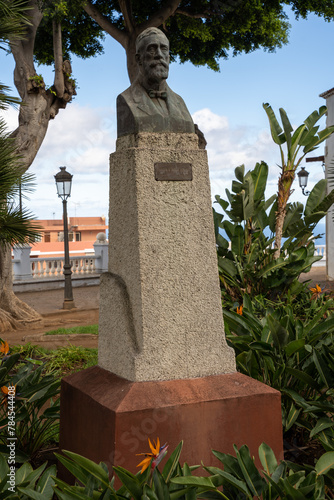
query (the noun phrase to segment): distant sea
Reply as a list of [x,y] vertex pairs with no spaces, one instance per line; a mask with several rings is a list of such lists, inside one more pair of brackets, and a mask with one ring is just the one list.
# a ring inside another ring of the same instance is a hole
[[315,240],[315,244],[318,245],[326,245],[326,226],[325,222],[321,221],[322,222],[319,222],[315,229],[314,234],[316,235],[320,234],[323,235],[319,238]]

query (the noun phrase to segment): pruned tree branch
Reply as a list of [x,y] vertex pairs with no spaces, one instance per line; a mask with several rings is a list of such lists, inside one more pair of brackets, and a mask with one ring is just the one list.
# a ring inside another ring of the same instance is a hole
[[127,31],[131,34],[135,31],[135,22],[133,17],[132,12],[131,0],[118,0],[123,15],[125,26]]
[[207,11],[204,13],[194,13],[184,9],[175,9],[177,10],[173,13],[182,15],[195,19],[201,19],[201,18],[205,19],[209,19],[215,13]]
[[139,32],[143,31],[149,27],[158,27],[162,25],[168,18],[174,14],[181,0],[170,0],[166,3],[155,13],[146,21],[139,25]]
[[87,14],[91,16],[99,25],[99,26],[117,41],[126,49],[128,39],[127,33],[120,30],[107,18],[101,14],[95,6],[93,6],[91,2],[87,0],[86,4],[83,7]]
[[24,39],[18,40],[11,40],[10,45],[16,64],[14,72],[14,82],[22,100],[25,97],[26,87],[24,83],[24,79],[28,79],[36,74],[34,67],[33,54],[36,33],[39,25],[43,17],[42,13],[39,9],[36,1],[32,0],[29,0],[28,5],[27,16],[30,22],[26,29],[26,35]]
[[54,51],[55,71],[54,86],[56,91],[57,97],[62,98],[64,94],[64,79],[63,64],[62,43],[61,26],[60,22],[53,18],[53,45]]

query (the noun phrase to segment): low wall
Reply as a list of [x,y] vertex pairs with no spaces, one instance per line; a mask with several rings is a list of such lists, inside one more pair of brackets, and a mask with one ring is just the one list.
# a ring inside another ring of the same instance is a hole
[[[20,281],[14,281],[13,285],[13,289],[14,293],[18,292],[39,291],[47,290],[60,289],[64,288],[64,277],[62,276],[58,278],[42,279],[36,279]],[[90,286],[95,286],[100,284],[100,274],[93,274],[83,277],[72,277],[72,288]]]

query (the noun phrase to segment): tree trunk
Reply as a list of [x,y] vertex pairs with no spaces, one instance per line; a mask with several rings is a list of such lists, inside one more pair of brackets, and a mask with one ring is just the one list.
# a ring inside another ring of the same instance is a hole
[[277,207],[275,226],[275,239],[274,246],[276,250],[274,254],[274,258],[276,259],[280,257],[281,244],[283,235],[283,227],[286,215],[286,207],[289,199],[292,193],[291,188],[295,175],[294,170],[286,170],[286,167],[283,166],[283,172],[280,177],[278,183],[278,188]]
[[[63,61],[61,51],[61,27],[59,23],[55,23],[53,32],[55,52],[55,84],[50,89],[46,89],[42,76],[37,74],[35,70],[33,56],[36,32],[44,14],[39,8],[39,0],[28,0],[27,5],[27,15],[31,23],[27,28],[25,39],[12,41],[11,48],[15,62],[14,81],[16,87],[23,102],[19,111],[19,123],[17,128],[12,134],[16,142],[17,151],[21,158],[20,168],[24,171],[28,169],[34,160],[45,137],[50,120],[56,116],[60,108],[64,108],[76,93],[71,74],[72,70],[69,61]],[[10,252],[0,248],[0,331],[16,328],[22,323],[40,321],[40,315],[17,298],[12,291],[11,257]]]
[[136,62],[135,55],[136,53],[135,42],[137,34],[132,35],[134,36],[129,37],[126,48],[127,68],[128,74],[130,81],[131,85],[133,83],[137,76],[138,72],[138,66]]
[[1,283],[0,300],[0,333],[19,328],[28,324],[37,324],[41,322],[42,318],[35,310],[17,298],[13,292],[11,252],[11,248],[9,246],[1,249],[0,256],[0,279]]

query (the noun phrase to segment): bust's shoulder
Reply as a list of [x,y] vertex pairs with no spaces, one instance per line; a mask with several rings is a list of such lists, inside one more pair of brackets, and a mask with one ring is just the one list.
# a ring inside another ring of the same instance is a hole
[[144,94],[146,94],[144,89],[143,88],[139,83],[135,82],[134,83],[120,94],[117,98],[118,102],[120,101],[131,102],[136,102],[142,100],[143,93]]

